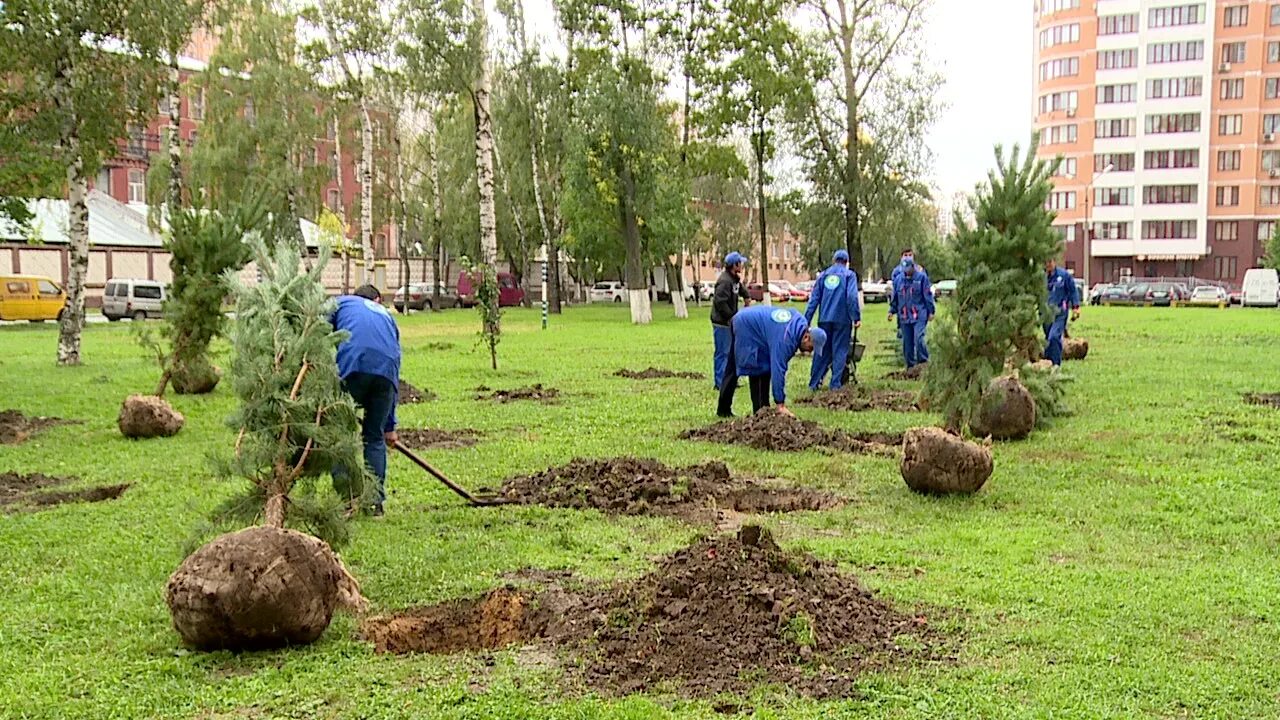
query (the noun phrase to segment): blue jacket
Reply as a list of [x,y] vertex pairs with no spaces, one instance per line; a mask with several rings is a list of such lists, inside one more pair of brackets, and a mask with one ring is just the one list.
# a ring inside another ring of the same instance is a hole
[[[356,372],[371,374],[390,380],[398,395],[399,376],[401,360],[398,327],[388,311],[381,304],[353,295],[345,295],[337,298],[337,307],[330,320],[335,330],[348,332],[350,337],[339,345],[337,351],[337,363],[340,376],[344,379]],[[387,432],[396,428],[396,418],[394,406],[388,420]]]
[[798,350],[801,339],[809,327],[809,322],[802,313],[788,309],[759,305],[746,308],[735,315],[733,321],[735,364],[739,375],[756,376],[770,373],[773,395],[776,403],[784,405],[786,396],[786,375],[789,363]]
[[913,323],[919,321],[926,321],[934,315],[936,310],[931,284],[928,275],[917,266],[913,274],[909,276],[903,272],[893,275],[893,291],[890,301],[890,312],[898,315],[899,320],[904,323]]
[[1048,303],[1056,314],[1064,313],[1069,309],[1079,308],[1080,304],[1080,297],[1079,290],[1072,276],[1061,267],[1057,267],[1053,272],[1047,274]]
[[820,323],[835,323],[848,325],[861,320],[861,313],[858,300],[859,284],[857,274],[846,265],[836,263],[819,275],[813,287],[805,313],[805,319],[811,322],[821,307]]

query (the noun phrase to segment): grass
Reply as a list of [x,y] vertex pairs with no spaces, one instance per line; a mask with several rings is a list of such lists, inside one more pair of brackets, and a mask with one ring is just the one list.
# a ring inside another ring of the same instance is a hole
[[[775,478],[841,493],[851,501],[839,510],[767,518],[778,542],[839,563],[881,594],[953,628],[958,637],[956,661],[864,675],[857,700],[821,704],[765,688],[740,702],[756,718],[1256,718],[1280,716],[1280,674],[1276,673],[1280,493],[1274,475],[1280,411],[1241,403],[1246,390],[1280,391],[1269,355],[1276,341],[1276,313],[1258,310],[1089,309],[1074,332],[1092,340],[1089,360],[1073,365],[1069,400],[1077,413],[1022,443],[998,445],[995,475],[976,497],[938,500],[910,494],[891,459],[763,452],[673,440],[678,431],[712,421],[710,381],[632,381],[611,376],[620,367],[710,371],[710,332],[704,313],[680,323],[662,306],[652,326],[634,329],[622,307],[572,308],[541,332],[536,311],[508,312],[497,374],[475,342],[476,314],[417,315],[403,322],[404,377],[441,399],[401,409],[403,426],[475,427],[486,435],[474,448],[424,453],[463,485],[496,487],[504,477],[585,456],[638,455],[680,464],[722,458],[738,474]],[[18,446],[0,446],[0,470],[75,475],[86,485],[134,482],[119,501],[0,517],[0,718],[136,718],[585,718],[718,717],[712,704],[659,696],[604,699],[563,693],[556,671],[509,650],[492,656],[381,657],[357,638],[355,621],[343,615],[311,648],[241,655],[188,653],[170,628],[162,590],[194,530],[231,487],[208,478],[206,455],[230,450],[234,436],[222,423],[233,406],[226,387],[208,398],[174,397],[189,424],[176,439],[129,443],[114,428],[120,399],[153,386],[157,374],[124,326],[93,325],[85,332],[83,368],[55,369],[55,327],[0,327],[0,407],[83,420]],[[674,521],[533,508],[471,509],[401,458],[393,458],[386,520],[359,522],[344,556],[379,612],[483,592],[520,567],[570,569],[582,578],[609,579],[643,573],[653,558],[690,542],[699,530]],[[880,412],[845,414],[797,405],[800,415],[849,430],[901,430],[934,417]],[[476,403],[473,387],[509,388],[536,382],[562,389],[558,405]],[[892,328],[875,310],[861,336],[873,352]],[[861,372],[874,383],[889,367],[872,360]],[[800,393],[808,368],[796,368],[789,386]]]

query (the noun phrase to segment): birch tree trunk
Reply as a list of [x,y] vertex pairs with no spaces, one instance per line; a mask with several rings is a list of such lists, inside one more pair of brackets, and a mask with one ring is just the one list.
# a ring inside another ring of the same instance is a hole
[[397,127],[395,137],[396,171],[397,176],[396,180],[399,199],[399,211],[400,221],[397,230],[397,243],[400,260],[400,286],[404,288],[404,301],[403,314],[408,316],[411,312],[410,303],[410,263],[408,251],[410,235],[407,231],[410,223],[407,208],[406,190],[404,180],[403,158],[400,134]]
[[169,220],[170,224],[182,205],[182,162],[180,130],[180,75],[175,54],[171,56],[170,75],[168,126],[169,179],[167,197]]
[[337,207],[332,209],[341,221],[342,231],[340,255],[342,259],[343,267],[342,272],[343,294],[351,293],[349,239],[346,235],[348,226],[346,214],[344,184],[342,165],[341,124],[335,115],[334,124],[334,138],[333,169],[338,192],[338,200]]
[[476,172],[479,202],[480,254],[482,264],[496,266],[497,254],[494,159],[494,140],[490,108],[491,70],[487,47],[487,21],[484,0],[471,0],[476,21],[479,26],[477,35],[480,39],[479,72],[474,93]]
[[620,219],[623,225],[626,254],[625,276],[633,324],[649,324],[652,319],[652,306],[645,273],[642,267],[640,230],[635,208],[635,182],[630,166],[623,160],[620,167],[621,189],[619,200]]
[[689,317],[687,304],[684,295],[683,266],[683,252],[677,252],[677,262],[673,265],[669,264],[668,275],[674,277],[674,286],[670,276],[668,280],[668,285],[672,295],[672,301],[675,317],[679,319],[685,319]]
[[373,193],[373,134],[372,121],[366,97],[361,96],[359,103],[361,118],[361,161],[360,165],[361,185],[361,214],[360,231],[364,271],[361,284],[370,284],[374,282],[375,255],[373,244],[373,220],[372,215]]
[[67,298],[60,325],[57,359],[58,364],[64,366],[80,365],[81,361],[81,337],[85,316],[85,282],[89,261],[88,212],[86,203],[87,181],[83,171],[83,162],[79,137],[73,132],[67,140],[66,147],[71,161],[68,165],[67,173],[69,209],[68,229],[70,262],[67,283]]
[[433,310],[437,311],[441,310],[441,293],[444,283],[441,273],[447,272],[447,268],[441,268],[444,248],[441,226],[443,213],[443,201],[440,183],[438,139],[436,124],[437,116],[433,110],[428,126],[430,155],[430,168],[433,199],[432,197],[433,283]]

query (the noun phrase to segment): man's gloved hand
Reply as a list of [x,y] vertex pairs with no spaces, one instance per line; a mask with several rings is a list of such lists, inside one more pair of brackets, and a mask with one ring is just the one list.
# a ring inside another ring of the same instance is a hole
[[389,446],[395,446],[398,442],[398,433],[394,430],[384,433],[384,439],[385,443]]

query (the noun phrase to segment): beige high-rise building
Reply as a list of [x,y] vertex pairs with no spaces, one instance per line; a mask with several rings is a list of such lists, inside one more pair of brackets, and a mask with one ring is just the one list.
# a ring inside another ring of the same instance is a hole
[[1247,268],[1255,267],[1280,215],[1280,2],[1232,0],[1189,2],[1174,0],[1036,0],[1033,125],[1041,133],[1040,156],[1064,156],[1049,205],[1059,213],[1055,223],[1067,242],[1066,266],[1089,283],[1119,280],[1123,277],[1193,276],[1239,285]]

